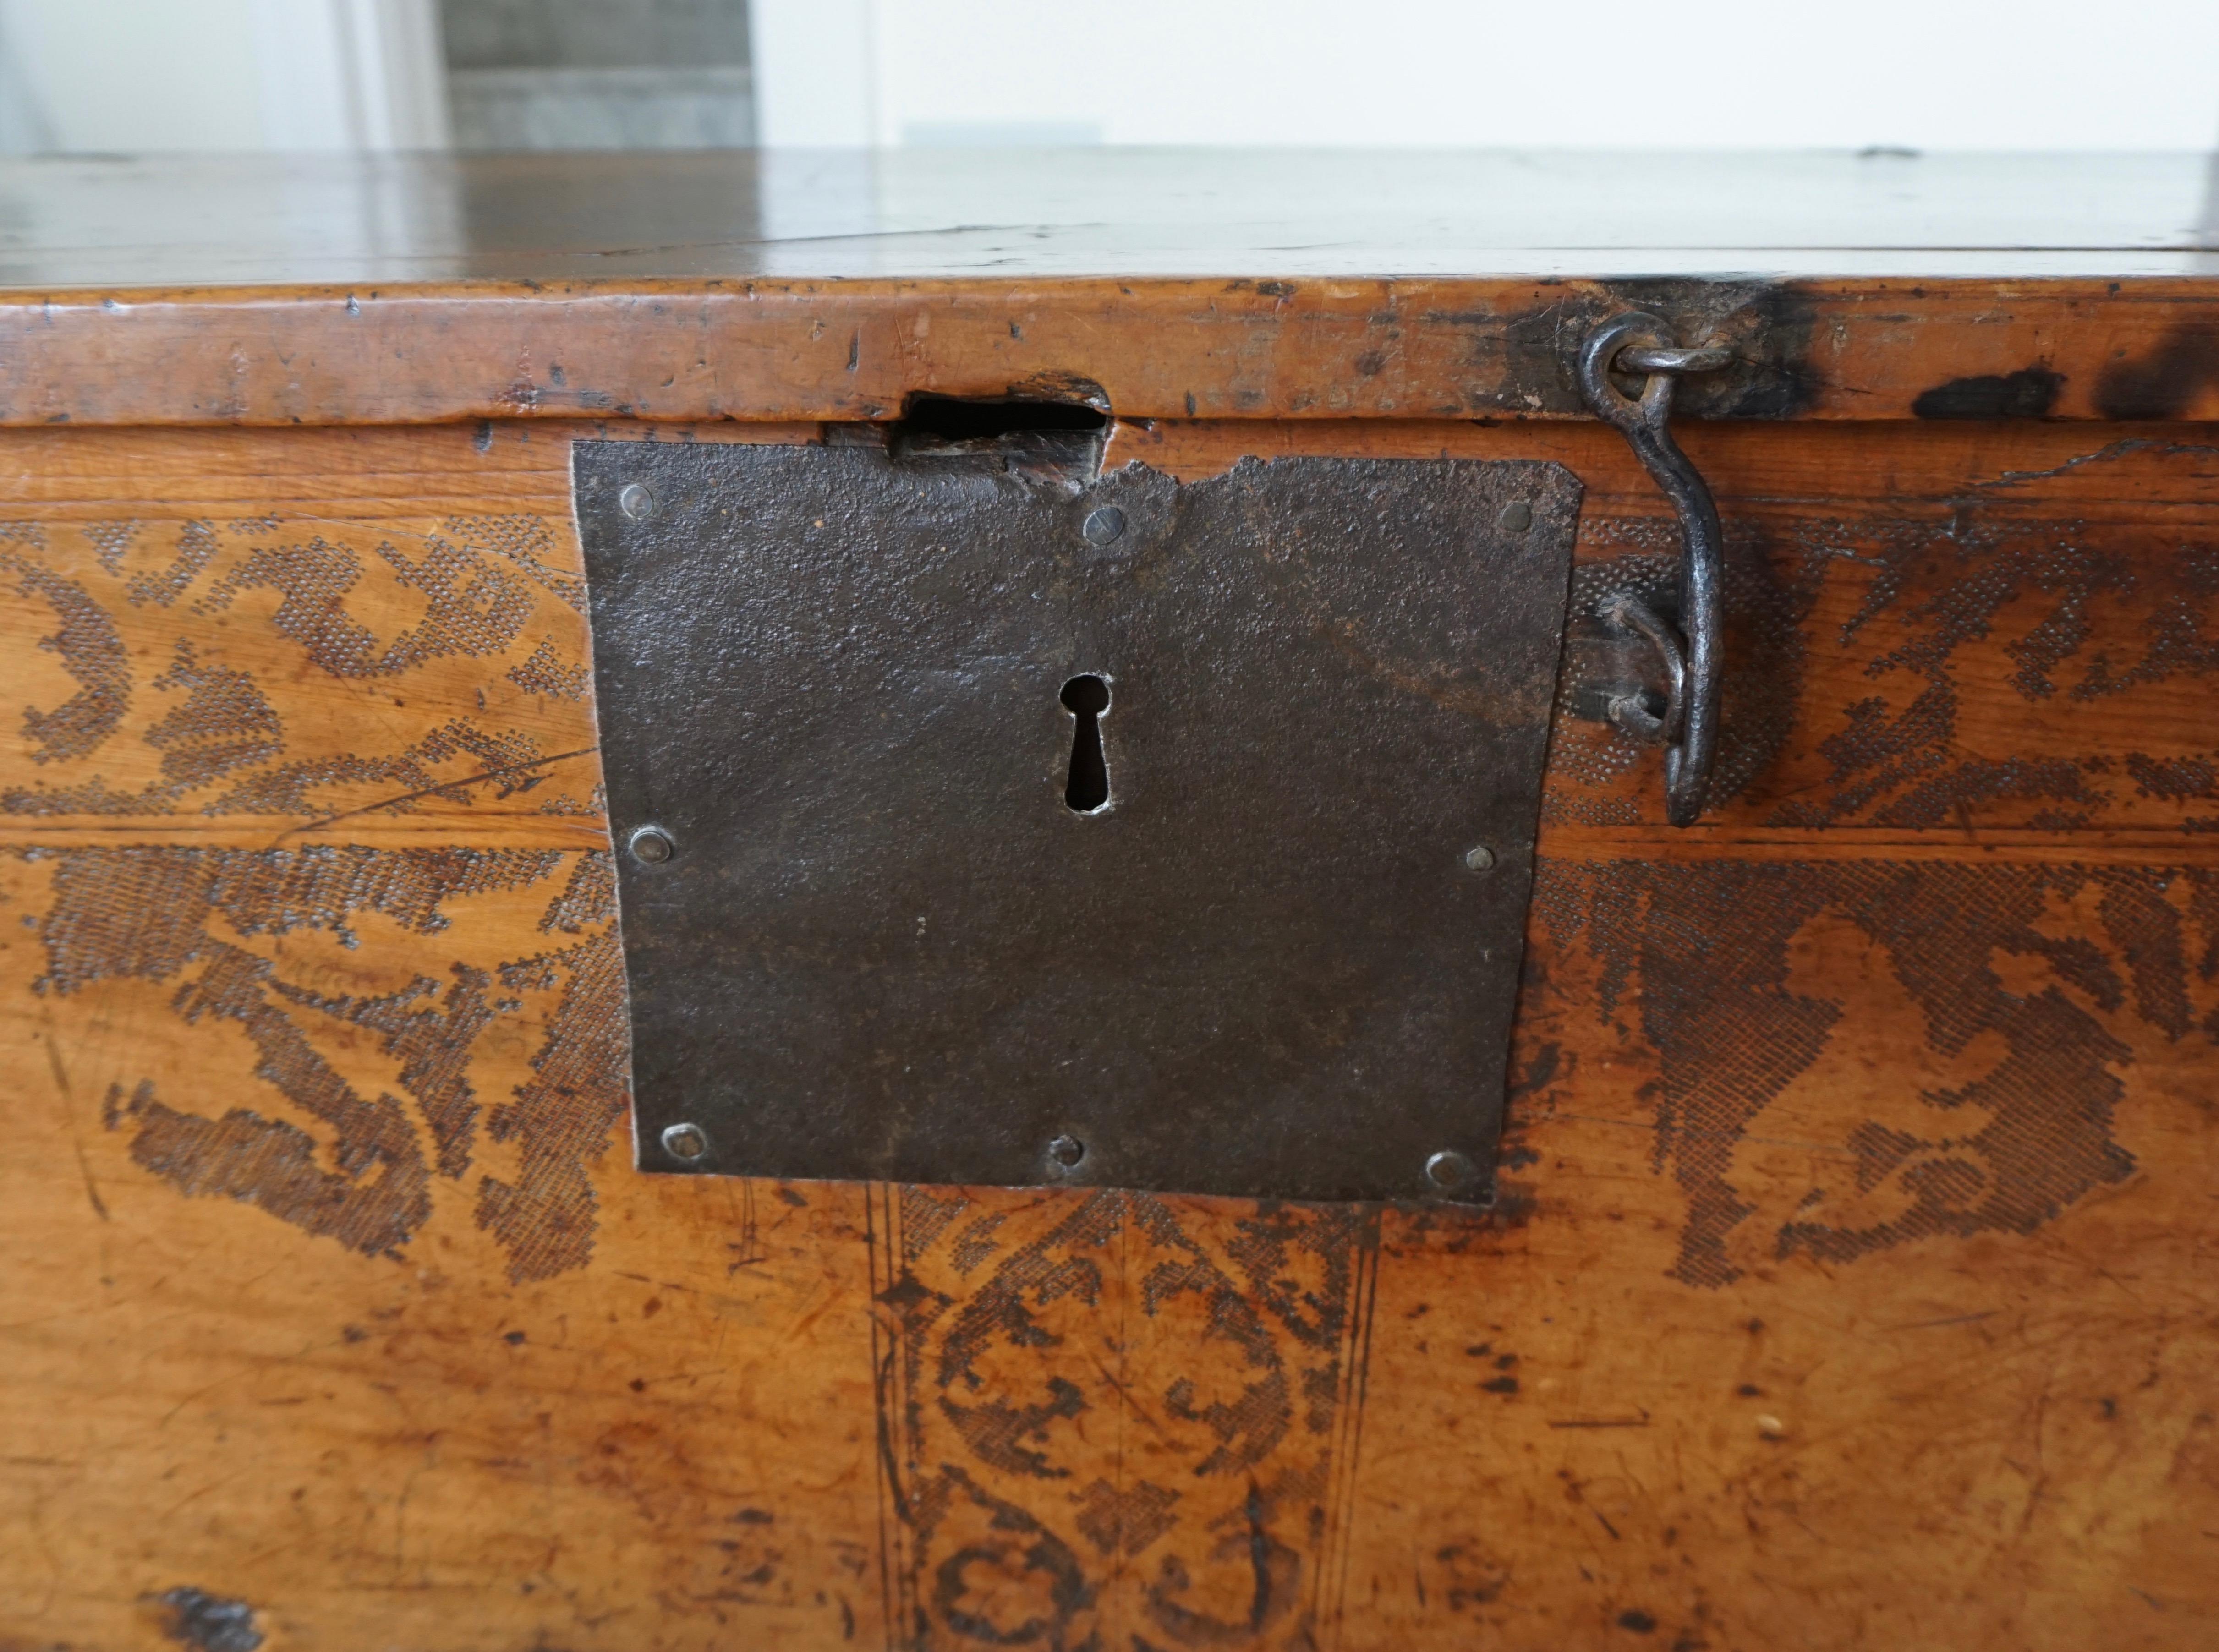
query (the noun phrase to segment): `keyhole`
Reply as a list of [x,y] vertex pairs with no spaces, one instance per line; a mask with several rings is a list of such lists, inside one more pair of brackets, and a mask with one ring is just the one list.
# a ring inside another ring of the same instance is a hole
[[1060,703],[1072,713],[1076,726],[1066,794],[1066,805],[1076,813],[1092,813],[1103,808],[1110,799],[1109,777],[1098,719],[1111,703],[1109,685],[1102,676],[1088,674],[1070,678],[1060,691]]

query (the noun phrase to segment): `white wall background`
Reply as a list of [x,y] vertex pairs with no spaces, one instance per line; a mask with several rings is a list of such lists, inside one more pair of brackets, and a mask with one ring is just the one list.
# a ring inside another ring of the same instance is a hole
[[[1101,8],[1049,0],[749,0],[761,136],[776,145],[1061,142],[1697,147],[1907,146],[1927,149],[2209,149],[2219,144],[2219,0],[1125,0]],[[0,151],[438,147],[447,131],[433,0],[0,0]]]
[[435,0],[0,0],[0,151],[102,152],[252,149],[369,150],[443,146],[448,136]]
[[1111,143],[1654,147],[1906,146],[1928,149],[2209,149],[2219,143],[2219,0],[1118,0],[1114,7],[1077,7],[1035,0],[751,0],[760,134],[768,144],[1101,141]]

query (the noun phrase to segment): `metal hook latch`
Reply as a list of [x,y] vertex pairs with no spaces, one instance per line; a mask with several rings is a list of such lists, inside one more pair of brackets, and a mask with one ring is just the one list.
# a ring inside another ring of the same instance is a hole
[[[1662,318],[1631,312],[1607,321],[1586,337],[1578,360],[1579,383],[1591,410],[1625,437],[1638,457],[1675,506],[1682,538],[1678,631],[1631,591],[1614,592],[1598,605],[1597,616],[1614,630],[1638,634],[1654,647],[1665,668],[1669,692],[1661,716],[1637,692],[1613,696],[1607,711],[1613,725],[1645,742],[1665,743],[1667,819],[1676,827],[1694,823],[1704,809],[1715,749],[1721,668],[1721,529],[1711,491],[1669,432],[1670,408],[1679,374],[1717,370],[1733,359],[1725,348],[1679,348]],[[1613,374],[1644,379],[1638,394],[1629,394],[1613,381]]]

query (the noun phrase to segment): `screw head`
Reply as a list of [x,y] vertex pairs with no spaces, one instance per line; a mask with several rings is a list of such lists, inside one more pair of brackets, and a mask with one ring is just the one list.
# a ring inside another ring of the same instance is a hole
[[1452,1150],[1445,1150],[1432,1154],[1426,1161],[1425,1172],[1427,1178],[1435,1187],[1446,1190],[1463,1186],[1471,1179],[1474,1171],[1471,1161],[1462,1152]]
[[1493,850],[1486,845],[1477,845],[1469,849],[1463,857],[1463,862],[1468,870],[1476,873],[1483,873],[1490,870],[1496,865],[1496,857]]
[[674,854],[674,846],[669,835],[658,827],[646,826],[635,830],[628,841],[629,850],[637,861],[650,865],[659,865],[668,862]]
[[1530,503],[1523,500],[1514,500],[1505,506],[1499,514],[1498,525],[1505,532],[1521,535],[1532,527],[1533,518]]
[[1086,1149],[1083,1143],[1069,1134],[1059,1134],[1048,1144],[1047,1153],[1052,1163],[1064,1169],[1074,1168],[1085,1158]]
[[620,511],[627,518],[636,521],[650,519],[656,512],[657,502],[652,490],[643,483],[632,482],[625,485],[619,492],[618,501]]
[[1117,506],[1103,506],[1091,512],[1085,519],[1082,527],[1083,537],[1091,544],[1098,547],[1110,544],[1122,536],[1126,525],[1123,512]]
[[682,1122],[667,1127],[662,1133],[661,1140],[665,1151],[674,1157],[689,1162],[699,1158],[707,1152],[709,1146],[708,1139],[700,1127],[689,1122]]

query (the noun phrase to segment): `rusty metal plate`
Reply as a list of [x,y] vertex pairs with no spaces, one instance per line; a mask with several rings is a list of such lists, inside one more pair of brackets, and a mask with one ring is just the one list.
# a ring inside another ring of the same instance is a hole
[[1309,1200],[1486,1199],[1491,1180],[1580,485],[1553,463],[1282,458],[1189,485],[1134,465],[1087,482],[979,456],[897,458],[882,448],[585,444],[575,447],[575,498],[590,580],[598,700],[630,992],[638,1162],[644,1170],[957,1183],[1071,1183]]

